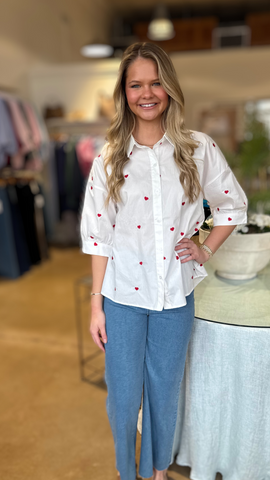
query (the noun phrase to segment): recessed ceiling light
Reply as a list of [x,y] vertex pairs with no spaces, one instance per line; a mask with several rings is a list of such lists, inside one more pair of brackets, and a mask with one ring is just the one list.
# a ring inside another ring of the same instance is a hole
[[101,58],[110,57],[113,53],[114,50],[112,46],[105,44],[96,44],[92,43],[94,44],[89,44],[82,47],[80,51],[83,56],[90,58]]

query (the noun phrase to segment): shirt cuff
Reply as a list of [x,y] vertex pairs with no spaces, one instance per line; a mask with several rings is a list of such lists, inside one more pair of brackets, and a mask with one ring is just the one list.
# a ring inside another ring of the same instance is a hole
[[246,224],[248,220],[247,219],[247,212],[245,211],[238,211],[234,210],[230,212],[229,210],[221,212],[221,211],[217,212],[215,209],[212,213],[213,217],[213,226],[231,225],[235,225]]
[[106,257],[110,257],[112,252],[112,246],[96,241],[83,241],[82,244],[82,252],[86,254],[104,256]]

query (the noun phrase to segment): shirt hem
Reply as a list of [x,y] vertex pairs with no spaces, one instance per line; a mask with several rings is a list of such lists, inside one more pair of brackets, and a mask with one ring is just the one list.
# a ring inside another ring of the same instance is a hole
[[[140,308],[157,311],[168,310],[183,307],[187,305],[187,304],[186,300],[185,303],[180,305],[176,305],[167,307],[163,306],[160,310],[160,308],[150,308],[149,306],[141,305],[137,305],[130,303],[128,303],[117,301],[109,295],[107,294],[102,290],[101,289],[101,294],[105,297],[118,304],[128,306]],[[194,288],[193,287],[189,294],[185,294],[185,298],[186,297],[191,294],[194,290]]]

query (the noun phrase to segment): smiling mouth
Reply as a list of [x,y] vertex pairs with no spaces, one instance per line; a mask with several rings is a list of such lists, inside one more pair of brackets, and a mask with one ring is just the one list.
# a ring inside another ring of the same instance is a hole
[[140,104],[139,106],[143,108],[149,108],[153,107],[157,105],[157,103],[151,103],[147,104]]

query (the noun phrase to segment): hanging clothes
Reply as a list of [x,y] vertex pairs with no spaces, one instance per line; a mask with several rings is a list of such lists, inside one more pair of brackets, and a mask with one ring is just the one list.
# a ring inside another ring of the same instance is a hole
[[9,111],[6,104],[4,100],[0,98],[0,168],[2,168],[6,165],[7,161],[7,156],[14,156],[18,151],[19,147],[14,133],[13,126],[11,120]]

